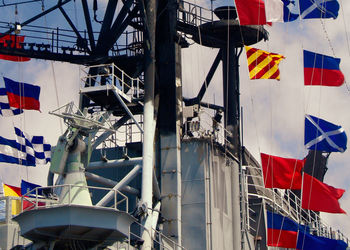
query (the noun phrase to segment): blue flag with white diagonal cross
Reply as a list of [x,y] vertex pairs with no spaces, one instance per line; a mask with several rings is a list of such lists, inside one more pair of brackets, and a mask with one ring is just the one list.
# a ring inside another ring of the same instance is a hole
[[337,18],[340,7],[340,6],[337,0],[299,0],[300,13],[300,17],[303,19],[324,18],[331,18],[335,19]]
[[305,126],[304,143],[307,149],[315,150],[319,151],[328,152],[343,152],[346,150],[347,138],[346,134],[344,130],[341,126],[333,124],[329,122],[319,118],[309,115],[305,115]]

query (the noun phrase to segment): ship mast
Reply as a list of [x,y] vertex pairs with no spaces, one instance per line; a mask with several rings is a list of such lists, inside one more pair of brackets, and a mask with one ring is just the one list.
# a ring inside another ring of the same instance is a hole
[[143,245],[143,249],[151,249],[152,245],[151,235],[148,233],[152,230],[150,221],[147,223],[148,220],[152,220],[153,200],[153,168],[155,160],[154,159],[154,146],[155,130],[156,118],[154,117],[155,111],[155,103],[154,99],[155,85],[155,44],[156,12],[157,12],[155,0],[146,1],[145,24],[145,47],[144,52],[145,60],[145,77],[144,100],[144,130],[143,153],[142,181],[141,196],[142,207],[146,208],[144,222],[145,230],[142,235],[144,241]]

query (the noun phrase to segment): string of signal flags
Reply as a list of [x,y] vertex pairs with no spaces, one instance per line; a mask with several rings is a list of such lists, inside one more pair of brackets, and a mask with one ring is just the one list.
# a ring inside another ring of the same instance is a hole
[[[288,159],[261,154],[262,165],[264,173],[264,181],[267,188],[300,189],[303,187],[302,193],[305,195],[302,201],[302,207],[310,210],[337,213],[346,213],[339,206],[338,199],[342,196],[344,192],[320,182],[311,176],[304,174],[302,179],[301,173],[304,161],[295,159]],[[304,0],[299,0],[299,10],[296,12],[292,12],[293,1],[283,0],[235,0],[238,17],[241,25],[262,25],[274,22],[290,22],[299,18],[303,19],[318,18],[337,18],[340,6],[337,0],[322,1]],[[308,149],[326,152],[344,152],[346,149],[347,137],[342,127],[316,117],[309,115],[305,115],[305,144]],[[345,79],[343,74],[340,70],[340,59],[310,51],[303,50],[304,66],[304,86],[326,86],[339,87],[344,83]],[[280,73],[278,65],[285,57],[281,55],[246,46],[245,47],[247,58],[250,79],[273,79],[280,80]],[[325,195],[325,198],[335,198],[329,203],[318,204],[311,194],[311,190],[306,190],[310,182],[315,183],[313,187],[319,187],[314,196],[323,196],[323,191],[328,190],[329,195]],[[280,171],[274,171],[275,166]],[[323,204],[327,207],[321,207]],[[309,194],[308,198],[305,194]]]
[[[310,190],[303,190],[304,197],[302,204],[302,208],[325,212],[338,213],[345,213],[338,204],[338,200],[344,192],[320,182],[311,176],[304,174],[303,179],[301,172],[304,160],[286,159],[275,156],[269,156],[261,154],[262,165],[264,173],[264,181],[267,188],[300,189],[307,189],[309,183],[316,183],[313,187],[320,187],[315,196],[325,195],[321,191],[328,190],[327,192],[335,195],[324,196],[334,198],[331,202],[323,204],[330,207],[324,208],[314,200]],[[281,0],[241,0],[235,0],[237,10],[239,19],[241,25],[262,25],[271,22],[288,22],[296,20],[298,18],[304,19],[313,18],[337,18],[339,9],[339,4],[336,0],[322,1],[319,3],[323,8],[318,8],[314,1],[308,0],[299,0],[299,13],[292,13],[290,9],[291,1]],[[305,120],[305,144],[308,149],[326,152],[344,152],[346,149],[347,138],[344,130],[339,126],[319,118],[310,115],[306,115]],[[344,76],[340,69],[340,59],[305,50],[303,51],[304,62],[304,86],[331,86],[336,87],[341,86],[344,82]],[[280,73],[278,67],[279,63],[284,59],[283,55],[268,52],[247,46],[245,46],[247,56],[250,79],[275,79],[280,80]],[[274,167],[278,167],[279,171],[274,171]],[[309,193],[309,197],[305,196]]]
[[[310,0],[299,0],[297,5],[295,1],[287,0],[235,0],[235,4],[240,25],[261,25],[270,24],[274,22],[291,22],[300,19],[312,19],[337,18],[340,6],[337,0],[318,1]],[[341,86],[344,82],[344,77],[339,67],[341,59],[305,50],[304,51],[304,85],[309,86]],[[281,55],[250,47],[245,46],[247,56],[250,79],[273,79],[280,80],[280,75],[278,65],[285,57]]]
[[[265,188],[276,188],[288,190],[301,190],[301,208],[318,212],[322,212],[342,214],[346,214],[339,204],[339,200],[344,194],[345,190],[340,188],[336,188],[321,181],[303,171],[306,159],[299,159],[285,158],[261,153],[261,160],[264,184]],[[343,250],[347,249],[347,244],[341,240],[332,239],[311,234],[310,229],[307,225],[300,225],[289,218],[277,213],[267,211],[267,245],[275,247],[291,248],[307,250],[318,249],[324,250],[333,249]],[[345,152],[347,148],[347,137],[344,129],[340,126],[310,115],[305,115],[305,121],[304,144],[307,149],[329,153],[334,152]]]
[[[305,160],[289,159],[263,154],[261,154],[262,165],[264,174],[264,182],[267,188],[297,189],[299,190],[303,188],[302,208],[325,212],[336,213],[346,213],[340,207],[338,201],[344,193],[344,190],[331,187],[306,174],[302,175],[302,170]],[[339,9],[339,4],[337,0],[322,1],[304,0],[299,0],[299,8],[298,12],[292,12],[290,7],[293,5],[292,1],[284,0],[235,0],[238,17],[241,25],[262,25],[271,22],[290,22],[299,18],[303,19],[316,18],[337,18]],[[344,152],[346,149],[347,137],[342,127],[334,124],[322,119],[309,115],[305,115],[305,146],[311,150],[316,150],[324,152]],[[304,86],[326,86],[339,87],[344,83],[345,79],[343,74],[340,70],[340,59],[310,51],[303,50],[304,66]],[[245,47],[247,58],[250,79],[273,79],[280,80],[280,72],[278,66],[285,57],[281,55],[246,46]],[[329,202],[317,202],[319,197],[325,197],[324,201],[330,198]],[[311,186],[315,190],[311,193]]]
[[[343,195],[345,190],[340,188],[336,188],[321,181],[303,171],[306,159],[299,159],[285,158],[261,153],[261,159],[264,184],[265,188],[276,188],[288,190],[301,190],[301,208],[318,212],[322,212],[342,214],[346,214],[339,204],[339,200]],[[347,245],[344,241],[315,235],[311,233],[308,225],[302,225],[278,213],[267,211],[267,246],[308,250],[316,249],[323,250],[335,249],[342,250],[347,250]],[[305,115],[305,128],[304,143],[307,149],[330,153],[333,152],[346,152],[347,137],[345,132],[342,127],[310,115]]]
[[[265,188],[275,188],[301,191],[301,208],[318,212],[337,213],[346,213],[341,207],[338,200],[343,196],[345,189],[336,188],[325,183],[304,172],[303,169],[306,159],[297,159],[285,158],[261,153],[261,161]],[[300,19],[329,18],[337,19],[340,6],[337,0],[318,1],[312,0],[299,0],[297,5],[293,0],[234,0],[240,25],[270,25],[274,22],[290,22]],[[330,249],[347,249],[347,244],[343,241],[314,235],[310,233],[310,228],[306,225],[301,225],[280,214],[267,211],[267,246],[308,250],[315,249],[323,250]],[[307,149],[325,152],[346,152],[347,137],[343,128],[320,118],[305,114],[305,122],[304,143]],[[310,51],[303,50],[304,74],[304,86],[318,86],[339,87],[346,81],[340,69],[340,59]],[[248,64],[249,79],[271,79],[280,80],[279,64],[285,57],[279,54],[245,46]]]
[[[0,135],[0,162],[28,166],[35,166],[38,164],[45,164],[51,161],[51,145],[47,142],[43,136],[32,136],[21,130],[20,128],[14,127],[14,134],[17,138],[15,140],[6,138]],[[5,87],[0,88],[0,114],[5,117],[20,115],[24,113],[24,110],[33,110],[40,111],[40,87],[32,84],[20,82],[4,77]]]
[[[303,51],[304,65],[304,86],[317,86],[340,87],[346,79],[340,69],[340,63],[341,59],[305,50]],[[279,64],[285,57],[281,55],[254,48],[247,46],[245,46],[248,64],[249,76],[251,80],[258,79],[273,79],[280,80],[280,72],[278,66]]]

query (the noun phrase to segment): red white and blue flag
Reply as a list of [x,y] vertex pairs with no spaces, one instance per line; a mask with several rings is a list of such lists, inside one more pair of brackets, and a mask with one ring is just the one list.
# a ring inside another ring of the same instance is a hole
[[237,10],[240,25],[260,25],[271,24],[271,22],[288,22],[293,21],[297,19],[299,15],[296,13],[292,13],[289,7],[293,5],[292,1],[286,0],[235,0],[235,3]]
[[40,87],[32,84],[18,82],[5,77],[4,78],[6,89],[9,103],[10,107],[21,109],[33,110],[37,110],[40,111],[40,104],[39,100],[40,92]]
[[303,19],[324,18],[337,18],[339,9],[339,4],[337,0],[301,0],[296,4],[294,0],[235,0],[235,5],[237,9],[238,17],[241,25],[262,25],[274,22],[288,22],[293,21],[299,18]]
[[300,231],[308,233],[309,229],[307,226],[300,225],[291,219],[282,215],[274,213],[267,211],[267,245],[269,246],[287,248],[296,248],[297,242],[298,231]]
[[316,53],[310,51],[304,50],[304,85],[311,86],[331,86],[336,87],[341,86],[344,82],[344,76],[339,67],[340,63],[340,59]]

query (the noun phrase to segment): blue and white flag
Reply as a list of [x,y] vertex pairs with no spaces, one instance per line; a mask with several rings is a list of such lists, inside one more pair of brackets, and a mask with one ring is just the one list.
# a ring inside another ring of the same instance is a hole
[[23,113],[23,110],[15,108],[10,107],[8,98],[6,88],[0,88],[0,113],[1,115],[6,117],[11,116],[17,115]]
[[27,162],[26,158],[26,154],[25,153],[21,151],[21,147],[20,146],[17,142],[16,140],[11,140],[0,136],[0,162],[10,163],[15,164],[30,166],[32,166]]
[[44,164],[48,163],[51,159],[51,145],[47,143],[45,141],[43,136],[31,136],[26,133],[22,132],[19,128],[15,127],[15,133],[17,137],[17,143],[20,145],[21,151],[26,153],[26,159],[29,164]]
[[332,18],[336,19],[337,18],[340,6],[337,0],[299,0],[300,12],[301,19],[327,18]]
[[307,149],[315,150],[319,151],[328,152],[343,152],[346,150],[347,138],[345,131],[342,127],[331,123],[319,118],[310,115],[306,115],[305,120],[305,129],[304,142]]
[[296,20],[299,16],[299,11],[295,3],[295,1],[289,0],[265,0],[265,6],[266,18],[267,22],[288,22]]

